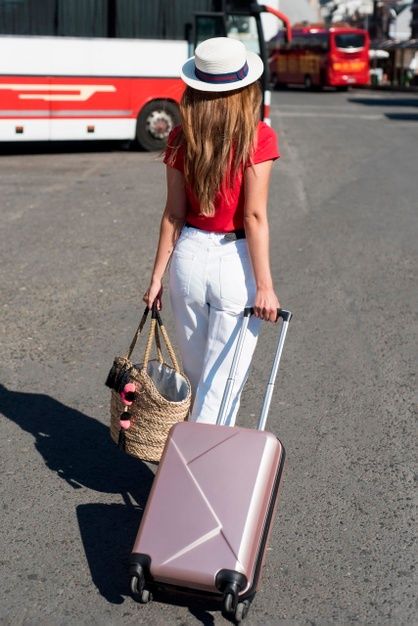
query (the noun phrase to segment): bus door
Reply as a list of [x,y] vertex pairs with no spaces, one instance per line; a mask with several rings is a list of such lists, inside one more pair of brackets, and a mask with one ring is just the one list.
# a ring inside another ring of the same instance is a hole
[[225,13],[221,12],[201,12],[195,13],[194,20],[194,48],[196,48],[199,44],[207,39],[215,37],[226,37],[227,35]]
[[264,60],[264,46],[263,48],[264,38],[259,13],[252,14],[241,12],[235,12],[226,14],[226,20],[227,36],[237,39],[243,43],[247,48],[249,50],[259,55]]
[[264,63],[265,70],[261,78],[262,92],[263,90],[262,119],[269,118],[269,109],[265,107],[270,105],[270,92],[266,91],[268,80],[267,74],[268,70],[268,65],[266,62],[266,52],[260,16],[261,6],[259,11],[251,13],[245,11],[196,13],[194,24],[194,45],[195,47],[204,40],[214,37],[229,37],[234,38],[244,43],[247,49],[260,55]]
[[265,60],[264,40],[259,13],[239,12],[237,11],[233,13],[227,12],[210,12],[204,13],[200,12],[195,14],[194,33],[194,45],[195,47],[204,40],[214,37],[229,37],[237,39],[243,43],[247,49],[260,55],[264,62]]

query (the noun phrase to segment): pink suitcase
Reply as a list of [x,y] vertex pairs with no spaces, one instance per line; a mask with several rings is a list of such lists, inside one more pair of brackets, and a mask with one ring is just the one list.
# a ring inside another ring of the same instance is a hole
[[131,592],[140,602],[147,603],[152,597],[152,591],[159,587],[175,589],[207,596],[222,602],[224,612],[239,622],[244,618],[256,591],[270,529],[274,514],[285,455],[283,445],[273,434],[264,431],[276,376],[291,315],[290,311],[280,310],[279,315],[283,321],[273,365],[264,399],[257,430],[222,425],[226,416],[251,309],[245,309],[237,346],[216,425],[186,422],[175,425],[170,432],[144,513],[130,559]]

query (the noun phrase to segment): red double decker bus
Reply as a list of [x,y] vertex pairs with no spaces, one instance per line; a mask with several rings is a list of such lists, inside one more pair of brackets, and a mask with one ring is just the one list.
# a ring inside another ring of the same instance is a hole
[[271,80],[274,85],[304,84],[306,88],[331,86],[340,89],[346,89],[352,85],[363,85],[369,83],[369,36],[366,30],[354,28],[347,26],[334,26],[329,28],[323,25],[310,24],[305,26],[295,25],[292,29],[292,37],[290,42],[286,42],[285,37],[281,33],[269,43],[270,56],[269,61]]

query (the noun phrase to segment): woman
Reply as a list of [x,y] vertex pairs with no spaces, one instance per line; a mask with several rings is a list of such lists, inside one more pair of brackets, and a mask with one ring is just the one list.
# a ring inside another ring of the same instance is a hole
[[251,318],[238,370],[226,424],[234,425],[241,395],[257,340],[261,320],[275,321],[279,304],[272,282],[269,259],[269,236],[267,216],[268,186],[273,161],[279,157],[276,138],[273,130],[259,120],[261,105],[261,92],[257,81],[263,71],[263,63],[257,55],[248,51],[240,41],[226,38],[214,38],[205,41],[196,48],[195,54],[182,68],[182,78],[187,86],[180,105],[182,124],[171,132],[165,154],[167,181],[167,200],[161,223],[159,242],[150,284],[143,299],[150,308],[154,303],[161,309],[162,279],[170,258],[169,287],[179,346],[185,372],[191,382],[194,400],[190,419],[208,423],[216,422],[238,335],[240,315],[246,306],[253,306],[256,314]]

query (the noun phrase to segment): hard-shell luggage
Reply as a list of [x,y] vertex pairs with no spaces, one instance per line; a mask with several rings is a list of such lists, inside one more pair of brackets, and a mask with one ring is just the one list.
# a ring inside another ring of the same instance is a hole
[[279,315],[283,321],[276,352],[260,416],[257,430],[223,425],[227,415],[238,363],[252,309],[245,309],[239,337],[216,425],[191,422],[179,423],[171,429],[144,513],[130,559],[131,591],[144,604],[152,598],[152,590],[159,587],[175,589],[207,596],[222,601],[224,611],[240,621],[245,617],[257,587],[269,533],[274,514],[285,455],[283,445],[274,435],[264,430],[271,401],[274,384],[291,315],[289,311],[280,310]]

